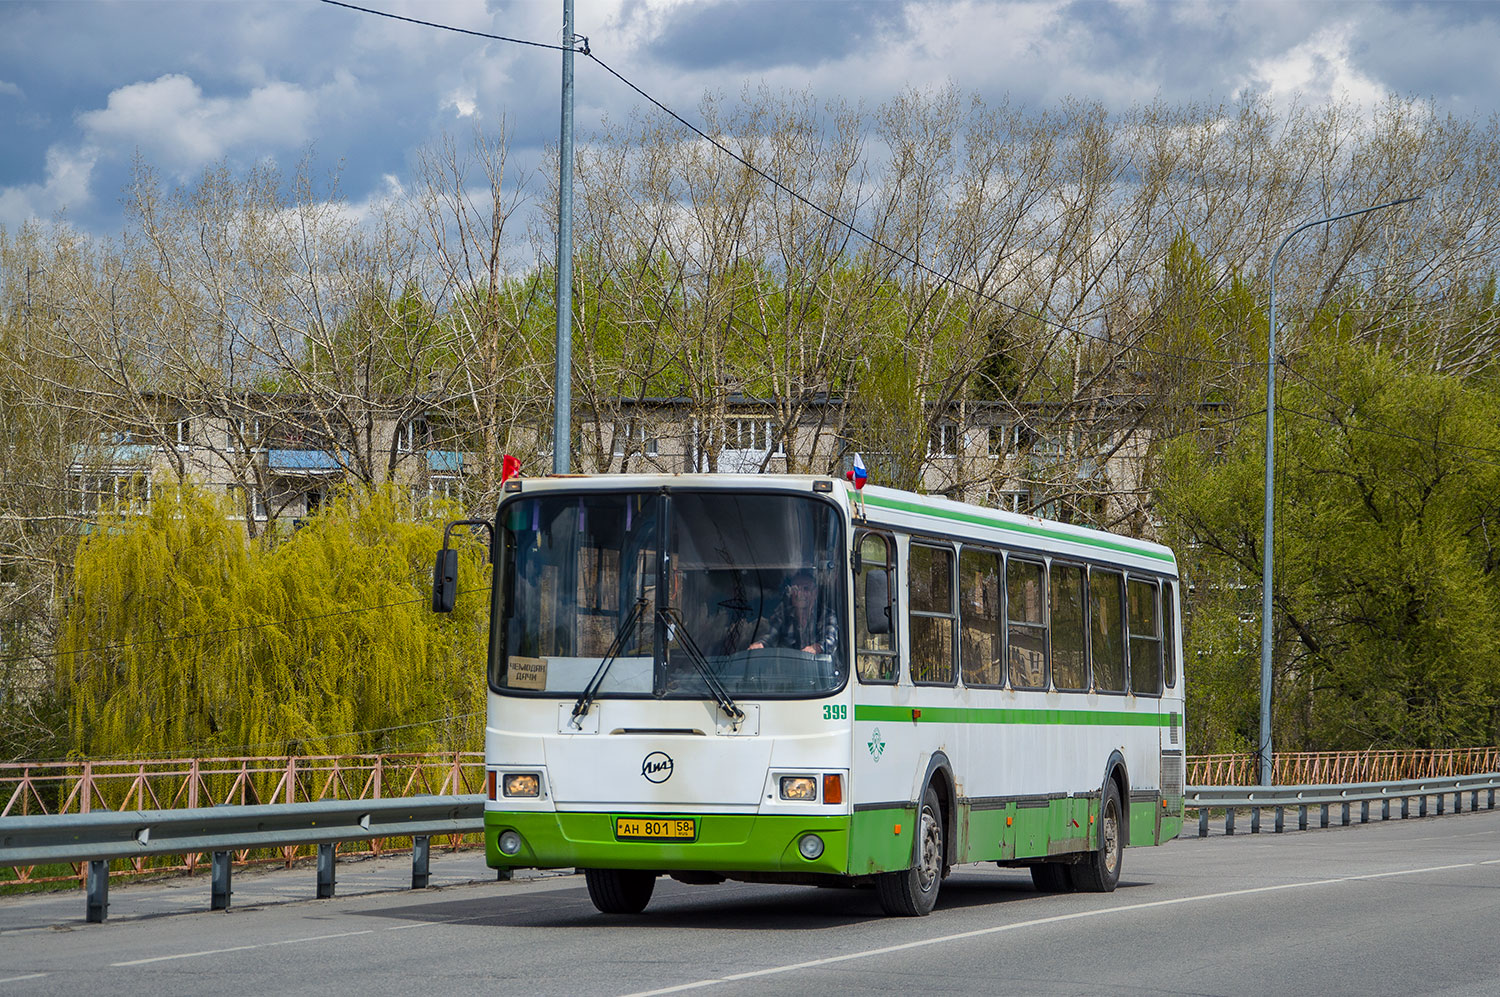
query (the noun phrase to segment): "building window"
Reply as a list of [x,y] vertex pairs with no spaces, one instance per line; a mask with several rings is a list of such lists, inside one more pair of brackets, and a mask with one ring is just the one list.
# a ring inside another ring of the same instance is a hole
[[724,448],[733,450],[769,452],[775,456],[785,456],[785,445],[776,430],[775,420],[759,418],[739,417],[726,419]]
[[1021,432],[1021,427],[1019,423],[1004,423],[989,427],[988,434],[988,455],[993,459],[998,459],[1016,453],[1020,450]]
[[428,446],[431,442],[431,436],[427,420],[420,416],[412,419],[403,425],[397,435],[397,448],[399,453],[411,453]]
[[122,511],[138,515],[149,511],[151,495],[151,481],[143,471],[95,471],[76,474],[71,478],[75,500],[74,513],[87,515],[102,512]]
[[176,446],[180,449],[188,449],[192,444],[191,421],[186,418],[175,421],[173,428]]
[[958,454],[960,445],[959,436],[959,428],[956,423],[949,420],[941,420],[930,427],[928,446],[928,457],[952,457]]
[[1030,512],[1031,499],[1029,490],[1018,490],[996,489],[991,492],[991,501],[996,508],[1006,511],[1024,514]]
[[646,427],[643,422],[636,422],[633,434],[629,429],[628,424],[617,424],[612,434],[613,444],[613,456],[622,458],[626,455],[627,441],[631,455],[643,455],[647,457],[655,457],[659,455],[659,440],[653,436],[648,437]]

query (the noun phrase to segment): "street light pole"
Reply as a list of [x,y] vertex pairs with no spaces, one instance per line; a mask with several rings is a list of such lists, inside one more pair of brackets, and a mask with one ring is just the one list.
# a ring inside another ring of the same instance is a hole
[[1268,338],[1268,363],[1266,415],[1261,645],[1260,730],[1258,761],[1258,778],[1261,786],[1273,783],[1271,718],[1272,672],[1271,656],[1272,632],[1273,511],[1275,392],[1276,360],[1276,312],[1275,279],[1277,261],[1282,251],[1293,237],[1309,228],[1415,201],[1422,196],[1418,195],[1303,223],[1289,233],[1276,248],[1270,267],[1270,296]]
[[553,474],[567,474],[570,470],[571,422],[571,315],[573,174],[574,46],[574,0],[563,0],[562,90],[556,303],[556,350],[554,391]]

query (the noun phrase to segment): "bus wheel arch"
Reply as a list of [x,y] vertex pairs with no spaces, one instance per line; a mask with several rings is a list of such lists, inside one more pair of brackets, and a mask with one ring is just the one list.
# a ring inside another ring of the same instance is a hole
[[1127,765],[1121,751],[1117,749],[1111,753],[1105,767],[1105,780],[1101,787],[1101,809],[1105,791],[1113,781],[1121,803],[1120,832],[1123,840],[1129,842],[1129,816],[1130,782]]
[[[928,788],[932,788],[938,797],[943,835],[943,866],[942,875],[946,878],[957,857],[957,791],[951,763],[945,752],[938,750],[933,753],[929,761],[918,799],[918,826],[920,826],[920,809]],[[918,861],[920,842],[914,842],[913,853],[913,862]]]
[[1116,750],[1106,767],[1106,775],[1101,788],[1099,810],[1095,832],[1095,848],[1085,853],[1079,862],[1068,867],[1068,873],[1074,888],[1083,892],[1113,892],[1118,882],[1122,868],[1124,843],[1128,840],[1128,774],[1123,757]]
[[914,856],[907,869],[877,874],[874,881],[878,900],[885,913],[892,916],[920,917],[929,914],[934,908],[945,868],[946,840],[941,804],[936,790],[930,782],[924,789],[914,828]]

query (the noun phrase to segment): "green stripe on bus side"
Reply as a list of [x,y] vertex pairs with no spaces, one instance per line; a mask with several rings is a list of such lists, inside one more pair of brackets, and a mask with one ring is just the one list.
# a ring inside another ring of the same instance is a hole
[[888,706],[855,704],[854,719],[860,721],[978,724],[1117,726],[1168,727],[1171,722],[1171,714],[1141,713],[1118,711],[1021,708],[973,708]]
[[1113,541],[1092,537],[1081,536],[1040,526],[1013,522],[989,516],[926,506],[919,503],[888,498],[869,494],[862,499],[869,505],[1019,533],[1054,540],[1061,540],[1154,559],[1175,565],[1175,558],[1170,554],[1142,548],[1124,541]]

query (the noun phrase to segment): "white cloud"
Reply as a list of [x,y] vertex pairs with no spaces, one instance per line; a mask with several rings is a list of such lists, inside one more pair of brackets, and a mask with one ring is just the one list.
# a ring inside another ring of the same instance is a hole
[[1354,67],[1350,53],[1350,40],[1353,33],[1353,25],[1343,24],[1325,28],[1282,54],[1253,62],[1236,93],[1236,98],[1248,90],[1262,91],[1278,104],[1297,98],[1316,103],[1326,99],[1346,98],[1367,109],[1381,102],[1387,95],[1386,88]]
[[443,109],[453,109],[459,118],[466,118],[474,116],[477,107],[475,91],[471,88],[459,88],[450,93],[441,105]]
[[126,145],[141,148],[148,156],[171,170],[190,171],[243,145],[298,146],[307,140],[316,111],[315,95],[290,83],[274,82],[256,87],[242,98],[207,97],[190,77],[170,73],[150,82],[136,83],[111,91],[104,109],[81,113],[77,118],[91,140],[102,147]]
[[46,173],[44,182],[0,187],[0,224],[15,226],[30,220],[46,220],[64,209],[75,209],[87,204],[91,199],[90,183],[94,166],[98,157],[97,150],[89,147],[69,151],[54,145],[46,153]]
[[14,96],[20,98],[24,98],[24,94],[19,85],[4,80],[0,80],[0,96]]

